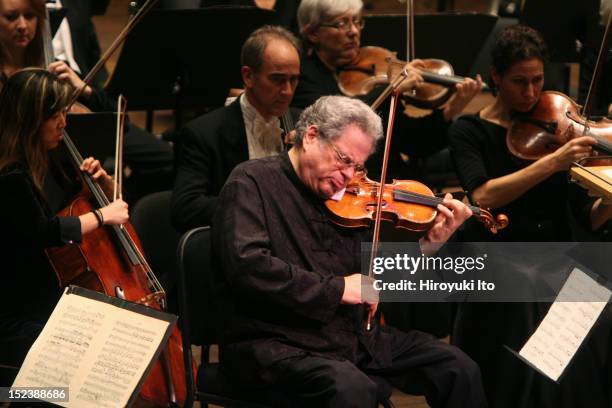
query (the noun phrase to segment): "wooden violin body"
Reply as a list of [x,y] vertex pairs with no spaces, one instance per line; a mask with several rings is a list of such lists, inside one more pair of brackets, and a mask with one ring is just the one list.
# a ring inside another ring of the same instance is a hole
[[[442,199],[436,197],[428,187],[420,182],[409,180],[394,180],[392,184],[384,185],[380,219],[393,222],[396,227],[403,228],[422,235],[432,227],[437,215],[437,205],[442,203]],[[341,200],[326,200],[325,204],[330,213],[330,219],[336,224],[347,227],[362,227],[369,226],[372,222],[376,213],[379,183],[369,179],[364,175],[357,175],[348,185]],[[508,218],[502,213],[495,218],[486,210],[470,205],[473,214],[493,233],[508,226]]]
[[[437,214],[436,208],[394,200],[393,193],[394,188],[416,192],[432,198],[435,194],[424,184],[411,180],[400,181],[394,180],[393,184],[388,184],[384,190],[381,214],[382,219],[393,223],[399,228],[403,228],[418,232],[426,231],[432,226]],[[373,182],[365,177],[355,178],[347,187],[343,197],[340,201],[327,200],[326,205],[330,212],[330,219],[337,224],[348,227],[360,227],[369,226],[373,219],[377,203],[377,189],[378,183]]]
[[[346,95],[352,97],[366,95],[379,85],[387,85],[405,66],[406,62],[397,59],[396,53],[380,47],[368,46],[361,48],[357,59],[347,66],[341,68],[337,74],[339,88]],[[452,67],[448,62],[438,59],[427,59],[423,60],[424,67],[419,71],[425,82],[414,89],[412,93],[404,93],[402,96],[407,103],[425,109],[437,108],[446,102],[454,93],[455,85],[462,82],[464,78],[455,75]],[[393,78],[388,78],[390,73]],[[484,89],[489,89],[485,85]]]
[[569,97],[561,93],[552,91],[544,91],[534,108],[525,114],[516,114],[506,136],[507,147],[512,154],[522,160],[537,160],[553,152],[572,139],[585,135],[594,137],[598,142],[594,149],[607,155],[612,155],[612,120],[604,119],[597,122],[590,121],[583,117],[580,112],[581,107]]

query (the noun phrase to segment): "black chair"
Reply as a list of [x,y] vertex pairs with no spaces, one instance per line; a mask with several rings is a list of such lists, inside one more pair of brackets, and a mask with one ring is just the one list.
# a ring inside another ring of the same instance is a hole
[[[187,395],[186,407],[191,407],[194,400],[223,406],[240,407],[265,408],[265,405],[251,401],[248,393],[231,385],[217,363],[210,362],[208,358],[209,345],[217,343],[216,331],[217,323],[214,317],[216,315],[213,300],[213,286],[214,266],[211,262],[212,256],[212,249],[209,226],[192,229],[185,233],[179,241],[177,252],[177,278],[179,322],[182,333],[185,366],[187,379]],[[191,351],[191,344],[202,346],[202,360],[197,373],[197,387],[193,372],[193,357]],[[283,406],[292,406],[286,393],[272,392],[266,396],[272,398]],[[389,399],[391,389],[389,385],[385,384],[388,389],[388,396],[380,403],[387,408],[394,406]],[[190,319],[190,311],[198,311],[198,319]],[[378,384],[383,379],[374,378]]]
[[[177,269],[177,278],[179,322],[182,333],[185,366],[187,379],[187,399],[184,407],[192,407],[194,400],[222,406],[243,407],[265,407],[239,397],[240,392],[232,388],[219,369],[218,363],[213,363],[208,360],[209,346],[216,343],[216,326],[214,320],[214,304],[212,300],[212,277],[210,227],[206,226],[193,229],[185,233],[180,239],[177,251],[178,264]],[[202,387],[197,387],[192,368],[193,364],[193,357],[191,351],[191,345],[202,346],[202,360],[198,368],[198,383]],[[198,318],[190,319],[190,311],[198,311]]]
[[169,311],[176,312],[176,256],[175,256],[180,234],[172,227],[170,219],[170,206],[172,191],[162,191],[147,195],[139,200],[131,211],[131,222],[141,242],[147,260],[153,271],[167,293]]

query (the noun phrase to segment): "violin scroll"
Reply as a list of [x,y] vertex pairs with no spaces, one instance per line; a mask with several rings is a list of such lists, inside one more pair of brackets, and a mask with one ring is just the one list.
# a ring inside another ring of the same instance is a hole
[[495,218],[491,212],[486,209],[478,208],[478,212],[474,214],[478,219],[479,221],[483,223],[486,228],[493,234],[497,234],[498,231],[503,229],[507,227],[509,223],[508,217],[504,214],[498,214]]

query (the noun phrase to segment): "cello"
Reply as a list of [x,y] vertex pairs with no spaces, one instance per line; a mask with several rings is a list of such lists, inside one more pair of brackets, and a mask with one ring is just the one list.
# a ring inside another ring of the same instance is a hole
[[[166,309],[166,299],[164,290],[147,262],[138,238],[132,226],[127,223],[120,226],[104,226],[83,237],[83,242],[45,250],[48,258],[61,286],[76,285],[160,310]],[[140,391],[140,399],[147,404],[157,406],[180,406],[186,401],[186,376],[183,360],[182,340],[179,330],[175,327],[171,335],[166,348],[149,374]],[[86,173],[81,173],[83,189],[59,215],[64,216],[77,216],[110,204],[109,200],[100,186]],[[155,1],[148,1],[134,18],[130,22],[85,79],[84,84],[73,96],[72,103],[76,100],[95,74],[133,27],[152,6]],[[83,158],[67,133],[64,130],[64,144],[74,165],[78,168]]]

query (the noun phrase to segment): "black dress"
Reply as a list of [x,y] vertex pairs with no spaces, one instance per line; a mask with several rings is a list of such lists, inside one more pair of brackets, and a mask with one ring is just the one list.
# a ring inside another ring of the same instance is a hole
[[[493,237],[473,222],[469,224],[466,240],[477,241],[493,240],[502,242],[515,241],[537,241],[560,242],[574,240],[570,224],[573,216],[581,223],[587,225],[589,212],[594,200],[588,197],[582,188],[568,182],[566,173],[558,172],[532,188],[519,198],[494,211],[508,215],[510,222],[509,226]],[[519,170],[522,165],[508,150],[505,143],[506,128],[482,119],[476,115],[466,115],[457,120],[449,130],[449,142],[453,159],[463,188],[471,195],[475,189],[489,180],[504,176]]]
[[36,189],[27,167],[19,163],[6,167],[0,171],[0,189],[2,196],[0,203],[0,214],[3,231],[0,238],[0,256],[2,260],[2,280],[3,294],[0,298],[0,364],[19,366],[33,341],[39,333],[58,300],[61,293],[57,278],[48,261],[44,251],[46,247],[60,246],[71,241],[79,242],[81,238],[81,226],[78,217],[59,217],[55,216],[78,191],[79,186],[74,177],[74,172],[68,171],[53,157],[44,184],[44,198]]
[[[592,334],[584,343],[558,384],[537,373],[506,350],[503,345],[519,351],[536,329],[550,307],[550,303],[462,303],[458,308],[453,333],[453,343],[463,350],[480,365],[488,401],[492,408],[515,408],[610,407],[610,395],[611,386],[609,349],[612,342],[612,316],[609,308],[605,310]],[[469,241],[485,241],[516,242],[535,241],[561,242],[572,240],[570,214],[583,223],[588,222],[588,211],[594,201],[582,189],[568,182],[566,173],[559,172],[535,186],[510,204],[495,210],[509,216],[510,225],[497,235],[492,235],[476,224],[468,224],[463,239]],[[453,158],[463,187],[471,195],[475,189],[487,181],[519,170],[520,166],[507,149],[505,141],[506,128],[482,119],[477,115],[468,115],[458,119],[449,130],[449,142]],[[542,259],[533,259],[534,269]]]

